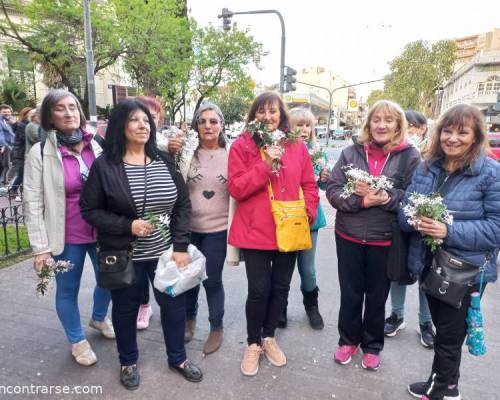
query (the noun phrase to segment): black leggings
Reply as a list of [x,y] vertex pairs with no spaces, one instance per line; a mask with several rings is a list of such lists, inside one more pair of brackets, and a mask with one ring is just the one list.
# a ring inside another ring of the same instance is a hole
[[297,252],[283,253],[278,251],[243,249],[248,283],[248,295],[246,303],[246,309],[248,344],[261,344],[261,337],[274,337],[280,314],[286,305],[288,294],[296,260]]

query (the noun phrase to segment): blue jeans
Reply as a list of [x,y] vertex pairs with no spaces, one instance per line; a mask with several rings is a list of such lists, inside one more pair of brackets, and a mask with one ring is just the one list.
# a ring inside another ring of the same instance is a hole
[[[222,278],[222,274],[226,255],[227,245],[227,230],[223,231],[210,233],[191,233],[191,243],[197,247],[202,252],[206,258],[206,267],[207,279],[203,281],[207,297],[209,320],[211,330],[217,330],[223,327],[223,323],[225,296]],[[198,298],[200,285],[198,285],[186,292],[186,319],[191,320],[196,318],[198,307]]]
[[[85,339],[85,334],[81,324],[78,303],[78,296],[85,258],[87,252],[91,260],[96,275],[97,277],[97,266],[96,243],[90,243],[88,244],[65,244],[63,253],[53,258],[56,260],[62,260],[69,261],[73,264],[73,268],[64,273],[60,273],[56,275],[56,308],[57,314],[62,324],[68,339],[71,344],[77,343]],[[111,298],[109,290],[100,288],[96,285],[94,289],[92,319],[98,321],[102,321],[105,319]]]
[[316,249],[318,232],[317,230],[311,231],[312,247],[311,249],[307,250],[298,251],[297,261],[298,269],[301,279],[301,288],[303,292],[311,292],[317,287],[316,276],[316,268],[315,261]]
[[[401,285],[396,282],[391,282],[390,294],[391,298],[392,313],[396,314],[398,318],[404,318],[404,314],[406,291],[407,285]],[[421,290],[419,284],[419,323],[421,324],[426,323],[431,321],[431,314],[429,308],[428,302],[425,293]]]
[[[143,299],[144,285],[148,285],[148,278],[153,281],[158,259],[133,263],[136,274],[136,284],[122,289],[111,290],[111,295],[113,300],[112,319],[115,331],[120,363],[124,366],[136,364],[139,357],[137,342],[137,317],[139,308]],[[153,292],[160,309],[161,323],[169,366],[178,366],[186,360],[186,354],[184,342],[185,322],[185,297],[183,293],[173,298],[153,287]]]

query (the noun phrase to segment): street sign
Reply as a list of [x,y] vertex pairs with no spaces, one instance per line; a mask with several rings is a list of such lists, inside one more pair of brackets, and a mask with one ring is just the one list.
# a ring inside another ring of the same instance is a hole
[[350,99],[348,103],[348,111],[358,111],[358,103],[356,99]]

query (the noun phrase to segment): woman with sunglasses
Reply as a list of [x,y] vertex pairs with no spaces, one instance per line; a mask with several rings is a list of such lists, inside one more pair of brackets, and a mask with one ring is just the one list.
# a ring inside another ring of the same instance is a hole
[[[48,134],[43,142],[33,145],[26,159],[24,183],[24,213],[29,239],[34,255],[34,269],[39,272],[49,259],[69,261],[73,266],[68,272],[56,274],[56,310],[72,348],[72,354],[78,364],[87,366],[97,363],[97,358],[86,338],[81,324],[78,303],[78,296],[85,258],[88,253],[96,274],[97,270],[96,249],[96,230],[81,218],[79,202],[80,195],[91,166],[102,150],[92,134],[85,130],[86,120],[80,104],[74,95],[65,90],[57,89],[49,92],[44,99],[41,106],[41,126]],[[109,291],[96,286],[94,290],[92,316],[89,323],[90,327],[97,329],[107,338],[114,339],[115,335],[111,322],[106,316],[111,298]]]

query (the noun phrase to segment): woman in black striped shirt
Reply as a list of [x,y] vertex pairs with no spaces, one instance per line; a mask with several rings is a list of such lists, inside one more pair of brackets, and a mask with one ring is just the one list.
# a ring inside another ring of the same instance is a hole
[[[189,243],[190,201],[183,179],[176,169],[174,159],[156,148],[155,127],[150,111],[142,103],[132,100],[124,100],[112,111],[106,134],[106,143],[103,154],[93,165],[81,197],[82,214],[88,223],[96,227],[98,232],[98,244],[101,250],[125,250],[135,241],[133,258],[137,281],[135,285],[122,289],[112,290],[113,310],[112,314],[121,366],[120,381],[128,389],[136,389],[139,385],[139,375],[137,369],[138,352],[136,334],[136,321],[144,287],[148,278],[153,279],[160,254],[173,245],[173,258],[180,268],[190,263],[187,247]],[[190,381],[197,382],[202,381],[202,371],[187,359],[184,343],[185,317],[185,301],[184,293],[173,298],[154,289],[155,298],[160,307],[161,319],[169,366]],[[158,228],[147,222],[146,216],[152,214],[161,219],[167,217],[170,222],[166,237],[162,237]]]

